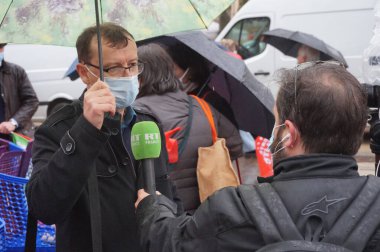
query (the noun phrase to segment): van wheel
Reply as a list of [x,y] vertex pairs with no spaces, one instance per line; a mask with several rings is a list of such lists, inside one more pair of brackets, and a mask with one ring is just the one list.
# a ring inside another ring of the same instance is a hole
[[47,116],[48,116],[57,111],[66,105],[70,103],[70,101],[66,100],[57,100],[59,101],[55,101],[49,104],[47,111]]

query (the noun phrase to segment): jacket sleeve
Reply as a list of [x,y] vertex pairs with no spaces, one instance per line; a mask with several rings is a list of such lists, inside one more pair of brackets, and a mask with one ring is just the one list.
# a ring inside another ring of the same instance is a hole
[[223,115],[216,110],[217,109],[212,108],[212,112],[214,116],[215,123],[217,128],[218,137],[221,138],[225,138],[226,140],[226,145],[229,151],[231,160],[235,160],[236,159],[242,155],[242,141],[238,130],[230,120],[229,120]]
[[18,123],[22,128],[28,122],[29,122],[37,109],[39,104],[38,98],[26,73],[25,70],[18,66],[16,71],[17,75],[16,80],[18,81],[17,85],[19,96],[20,102],[21,100],[21,105],[17,112],[13,115],[11,115]]
[[85,187],[91,171],[95,166],[95,157],[99,155],[101,148],[108,140],[109,134],[99,130],[89,123],[82,115],[76,121],[71,128],[67,129],[63,122],[56,124],[44,124],[40,126],[35,135],[35,140],[33,148],[33,172],[26,189],[29,210],[40,220],[48,224],[60,222],[69,214]]
[[137,219],[139,228],[140,240],[144,251],[233,251],[241,251],[245,248],[250,251],[254,248],[258,248],[260,243],[259,240],[260,237],[250,221],[244,206],[240,200],[237,190],[233,187],[228,187],[217,192],[206,200],[196,211],[193,216],[186,214],[176,217],[172,202],[165,197],[161,195],[155,199],[151,196],[146,197],[139,205],[136,211]]

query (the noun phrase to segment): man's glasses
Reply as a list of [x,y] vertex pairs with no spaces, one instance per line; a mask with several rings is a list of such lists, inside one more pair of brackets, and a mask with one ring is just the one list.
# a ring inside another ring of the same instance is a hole
[[[115,66],[107,68],[104,68],[103,71],[113,77],[123,77],[127,74],[131,76],[133,76],[141,74],[144,68],[144,64],[141,62],[137,62],[139,63],[133,63],[129,66],[128,67],[120,66]],[[94,65],[90,63],[85,63],[85,65],[91,66],[95,68],[99,69],[99,66]]]
[[[295,106],[297,109],[297,84],[298,72],[314,66],[319,65],[325,64],[336,65],[340,66],[344,68],[345,68],[345,65],[342,63],[337,61],[331,60],[327,61],[323,61],[317,60],[319,61],[312,61],[299,64],[295,67],[294,82],[294,92]],[[296,112],[298,112],[297,110]]]

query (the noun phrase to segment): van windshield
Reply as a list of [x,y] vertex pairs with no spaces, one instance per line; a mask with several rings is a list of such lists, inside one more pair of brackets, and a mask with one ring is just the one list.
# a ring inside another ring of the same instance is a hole
[[270,24],[270,19],[267,17],[257,17],[255,18],[243,19],[235,24],[232,28],[227,34],[225,38],[228,39],[232,39],[236,43],[237,47],[237,53],[241,55],[243,59],[246,59],[258,55],[264,51],[267,44],[261,41],[261,34],[269,30]]

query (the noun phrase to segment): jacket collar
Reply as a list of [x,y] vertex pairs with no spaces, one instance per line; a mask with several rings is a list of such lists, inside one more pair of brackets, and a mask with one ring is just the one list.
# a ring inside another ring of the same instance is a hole
[[11,70],[9,69],[11,69],[9,63],[8,63],[4,60],[3,60],[0,68],[0,72],[6,73],[9,74]]
[[355,159],[351,156],[335,154],[309,154],[307,155],[296,156],[292,157],[283,159],[276,163],[274,170],[274,176],[269,179],[269,181],[287,180],[294,179],[316,177],[348,177],[359,176],[358,171],[358,167]]

